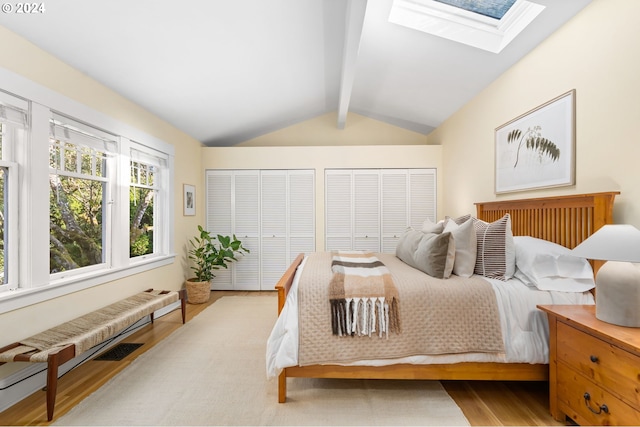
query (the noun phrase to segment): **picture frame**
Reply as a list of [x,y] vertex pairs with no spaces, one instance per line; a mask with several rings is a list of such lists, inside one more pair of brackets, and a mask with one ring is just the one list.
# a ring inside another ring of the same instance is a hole
[[196,213],[196,200],[195,185],[183,184],[183,206],[184,210],[183,215],[186,216],[194,216]]
[[575,185],[575,100],[576,90],[572,89],[500,126],[495,129],[495,194],[563,186]]

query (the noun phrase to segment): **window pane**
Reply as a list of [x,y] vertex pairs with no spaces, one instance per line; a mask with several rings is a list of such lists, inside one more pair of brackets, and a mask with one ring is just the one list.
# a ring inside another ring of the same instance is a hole
[[144,185],[148,185],[147,173],[148,167],[148,166],[144,164],[140,164],[139,175],[140,184]]
[[155,194],[153,189],[134,187],[130,187],[130,257],[140,256],[153,253],[153,236],[154,214],[154,198]]
[[98,181],[55,175],[50,175],[50,272],[54,273],[102,263],[104,258],[102,248],[103,222],[103,183]]
[[6,219],[8,193],[7,188],[7,172],[6,168],[0,168],[0,246],[0,284],[6,284],[8,279],[7,266],[5,262],[5,254],[7,246],[7,234],[6,229],[8,225]]
[[138,174],[139,164],[136,162],[131,162],[131,180],[130,180],[132,184],[139,184]]
[[50,157],[49,163],[51,168],[56,169],[60,169],[60,145],[56,142],[58,141],[55,141],[51,143],[49,147]]
[[95,174],[93,175],[100,177],[106,177],[106,168],[107,154],[103,152],[94,152],[95,168]]
[[82,147],[80,151],[81,153],[81,172],[82,174],[91,176],[94,175],[94,170],[93,165],[94,159],[93,150],[87,147]]
[[77,163],[78,153],[76,148],[73,144],[67,143],[64,146],[64,170],[71,172],[77,172]]

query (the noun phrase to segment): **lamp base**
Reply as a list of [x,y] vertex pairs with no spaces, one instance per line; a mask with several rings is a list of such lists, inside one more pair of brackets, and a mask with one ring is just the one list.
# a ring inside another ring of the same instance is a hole
[[596,318],[605,322],[626,327],[640,327],[640,264],[627,262],[607,261],[599,270],[596,277]]

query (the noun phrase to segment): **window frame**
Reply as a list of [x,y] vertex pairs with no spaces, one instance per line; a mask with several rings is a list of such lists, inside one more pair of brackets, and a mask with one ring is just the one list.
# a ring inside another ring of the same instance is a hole
[[6,172],[5,181],[6,179],[9,195],[6,201],[8,206],[5,212],[5,222],[8,218],[8,224],[5,230],[7,247],[5,247],[5,267],[8,268],[9,276],[7,283],[0,282],[0,292],[10,291],[18,288],[19,281],[18,230],[18,210],[17,208],[19,200],[18,189],[18,165],[14,162],[4,160],[0,160],[0,168],[4,168]]
[[[102,262],[69,270],[49,274],[52,282],[60,281],[70,277],[109,269],[112,265],[111,258],[115,248],[112,243],[110,230],[114,213],[113,195],[118,184],[117,177],[117,158],[120,154],[117,149],[117,136],[105,134],[94,128],[78,123],[72,119],[61,115],[54,112],[50,120],[50,131],[49,148],[52,144],[52,140],[58,140],[60,149],[64,151],[64,146],[71,145],[77,149],[84,148],[103,151],[105,155],[105,166],[101,176],[85,174],[77,171],[82,156],[78,155],[75,172],[67,170],[61,155],[60,163],[56,163],[56,167],[49,166],[49,175],[87,180],[103,183],[103,204],[102,209],[103,213],[102,230]],[[68,128],[70,136],[65,137],[58,133],[65,132]],[[78,135],[82,132],[86,133],[79,138],[75,138],[71,135]],[[103,141],[104,147],[100,147],[98,141]],[[95,142],[88,140],[95,138]]]
[[[20,243],[18,250],[18,287],[7,290],[0,289],[0,314],[71,293],[175,263],[173,226],[174,214],[171,203],[174,198],[174,146],[164,141],[27,79],[0,68],[0,92],[6,92],[29,103],[29,128],[27,132],[27,143],[20,147],[16,147],[14,162],[8,165],[10,172],[19,178],[10,180],[10,184],[18,186],[19,200],[11,205],[17,210],[18,221],[13,222],[18,228],[15,234]],[[111,223],[106,229],[112,240],[111,261],[105,268],[95,269],[77,269],[76,274],[68,274],[63,277],[54,277],[49,274],[49,262],[42,263],[42,259],[49,259],[48,237],[49,233],[49,123],[52,113],[59,113],[76,121],[117,136],[117,160],[116,187],[111,197],[115,205],[122,207],[113,210]],[[161,231],[163,236],[159,252],[148,256],[129,259],[129,214],[128,210],[129,188],[129,168],[130,148],[134,143],[165,155],[167,166],[162,178],[162,224]]]
[[[5,266],[9,272],[9,279],[7,283],[0,282],[0,293],[17,289],[19,285],[20,276],[19,267],[19,222],[18,205],[20,200],[19,191],[19,168],[16,162],[16,152],[27,136],[29,102],[0,90],[0,102],[3,106],[3,111],[15,115],[25,115],[21,118],[13,120],[1,120],[0,130],[3,134],[2,141],[2,155],[0,159],[0,167],[5,170],[6,191],[10,194],[5,194],[6,200],[5,211],[6,231]],[[25,123],[19,125],[21,121]]]
[[[159,234],[154,233],[154,247],[152,253],[129,258],[129,262],[134,264],[147,261],[162,255],[168,251],[171,246],[167,237],[173,227],[167,220],[170,216],[170,199],[168,193],[161,190],[167,187],[172,180],[169,166],[170,158],[164,153],[138,142],[128,140],[129,161],[127,167],[127,181],[130,185],[130,173],[131,163],[136,156],[132,153],[137,152],[138,156],[142,156],[147,157],[146,161],[142,158],[136,160],[141,163],[154,166],[156,169],[154,173],[154,230],[160,230]],[[128,196],[130,191],[127,191],[127,203],[129,203]]]

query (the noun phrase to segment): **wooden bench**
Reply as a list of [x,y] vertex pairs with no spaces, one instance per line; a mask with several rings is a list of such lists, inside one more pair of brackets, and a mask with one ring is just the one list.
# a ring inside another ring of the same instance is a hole
[[161,291],[149,289],[142,292],[80,317],[47,330],[22,341],[14,343],[0,349],[0,365],[8,362],[17,361],[39,363],[47,363],[46,399],[47,405],[47,418],[50,422],[53,417],[56,396],[58,375],[58,368],[63,364],[120,332],[149,314],[152,324],[154,320],[154,312],[175,302],[181,301],[182,321],[184,325],[186,318],[186,291]]

